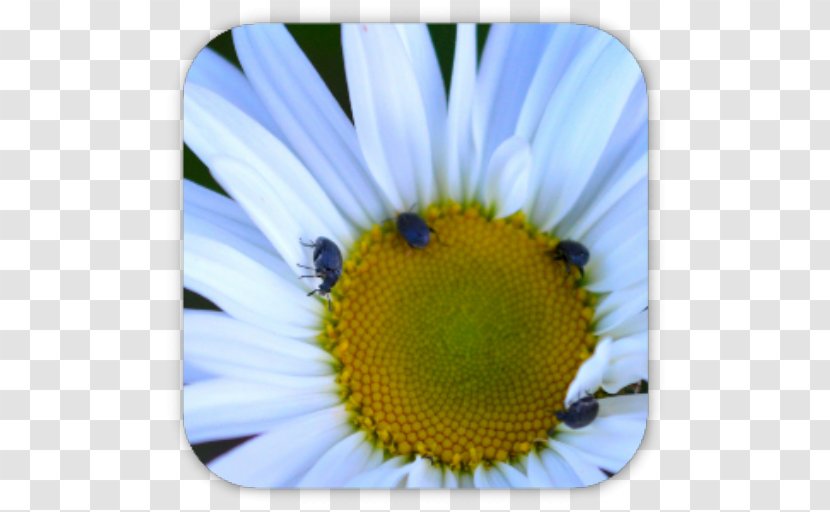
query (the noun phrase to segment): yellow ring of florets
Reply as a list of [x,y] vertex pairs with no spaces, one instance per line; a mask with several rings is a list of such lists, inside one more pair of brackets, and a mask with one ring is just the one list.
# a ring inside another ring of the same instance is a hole
[[343,274],[335,290],[335,308],[320,339],[340,363],[338,381],[355,424],[366,431],[390,454],[419,454],[455,468],[470,469],[483,462],[503,461],[527,453],[535,444],[547,440],[547,431],[557,424],[553,413],[561,406],[566,391],[580,364],[588,357],[596,341],[591,331],[594,298],[578,285],[578,271],[572,267],[570,272],[550,255],[558,240],[530,229],[521,215],[492,221],[477,208],[453,205],[428,209],[425,218],[436,233],[425,249],[410,248],[390,222],[373,228],[359,240],[344,265]]

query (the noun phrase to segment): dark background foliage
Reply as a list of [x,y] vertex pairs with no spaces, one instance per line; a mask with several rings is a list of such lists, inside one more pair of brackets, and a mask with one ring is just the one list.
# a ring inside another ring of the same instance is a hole
[[[346,113],[351,119],[351,114],[340,40],[340,26],[335,24],[318,25],[304,24],[302,25],[287,25],[289,30],[316,69]],[[429,29],[436,51],[446,87],[449,85],[455,44],[455,25],[430,25]],[[225,193],[212,177],[209,171],[189,148],[185,145],[183,159],[183,173],[185,178],[222,193]],[[250,438],[249,437],[193,445],[194,452],[205,463]],[[241,69],[234,47],[231,31],[226,31],[212,40],[207,46],[216,51]],[[184,307],[191,309],[219,309],[208,300],[192,292],[184,290]],[[480,55],[489,26],[478,25],[478,47]]]

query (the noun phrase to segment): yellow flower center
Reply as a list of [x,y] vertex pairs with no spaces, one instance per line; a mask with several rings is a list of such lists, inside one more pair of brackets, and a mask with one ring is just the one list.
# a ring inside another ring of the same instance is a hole
[[597,340],[591,332],[593,296],[578,286],[579,271],[572,266],[570,272],[550,255],[558,240],[530,229],[519,214],[509,219],[491,220],[476,207],[464,209],[455,204],[429,210],[424,218],[436,233],[424,250],[409,247],[390,221],[367,232],[351,251],[334,294],[335,308],[320,339],[341,364],[337,379],[355,424],[369,433],[389,454],[420,454],[456,469],[470,469],[483,462],[503,461],[527,453],[535,444],[547,441],[547,431],[557,423],[554,412],[561,407],[568,385]]

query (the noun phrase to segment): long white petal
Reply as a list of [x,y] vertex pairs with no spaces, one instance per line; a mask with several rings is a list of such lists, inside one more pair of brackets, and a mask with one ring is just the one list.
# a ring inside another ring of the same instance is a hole
[[592,355],[587,360],[583,362],[578,370],[576,375],[570,384],[564,402],[566,407],[586,395],[592,394],[600,387],[603,378],[611,361],[611,348],[612,340],[609,338],[605,338],[598,343]]
[[599,299],[595,315],[598,319],[595,330],[597,334],[604,335],[644,311],[648,305],[647,281],[643,280],[624,289],[615,290]]
[[460,474],[458,478],[459,488],[472,489],[477,487],[474,481],[474,478],[472,474],[468,472]]
[[482,489],[483,488],[488,488],[495,487],[490,477],[491,472],[486,469],[483,464],[479,464],[476,468],[473,473],[473,480],[476,488]]
[[580,461],[574,462],[582,469],[578,473],[565,459],[559,452],[554,449],[545,449],[539,454],[541,462],[552,481],[552,487],[557,488],[574,488],[586,485],[583,481],[580,475],[584,475],[592,479],[596,478],[596,473],[599,472],[596,468],[585,467],[585,463]]
[[495,150],[504,140],[514,134],[517,122],[529,87],[544,49],[550,40],[554,29],[552,25],[492,25],[481,61],[472,115],[475,146],[480,149],[480,161],[465,175],[467,181],[465,189],[468,193],[477,190],[481,172]]
[[528,477],[510,464],[504,463],[497,463],[494,467],[497,472],[498,470],[508,483],[509,487],[514,488],[528,488],[533,487]]
[[626,338],[615,340],[611,345],[610,364],[603,378],[602,385],[603,389],[614,394],[627,385],[648,379],[648,333],[645,331]]
[[408,23],[395,25],[411,63],[419,87],[429,129],[434,169],[444,165],[446,148],[447,100],[443,79],[435,50],[427,26],[423,24]]
[[[563,223],[563,237],[581,239],[589,229],[619,201],[626,200],[641,201],[642,207],[647,209],[648,196],[627,197],[633,189],[648,179],[648,152],[642,151],[637,159],[631,162],[623,162],[619,176],[614,176],[614,182],[599,184],[595,190],[586,190],[585,199],[586,206],[582,209],[578,204]],[[567,221],[573,219],[572,224]]]
[[196,232],[204,236],[208,236],[224,242],[234,241],[245,245],[249,254],[255,253],[259,255],[262,254],[271,258],[280,259],[270,243],[255,226],[250,223],[239,223],[213,211],[185,203],[183,210],[185,231]]
[[565,405],[569,405],[586,394],[592,394],[601,387],[611,393],[615,393],[626,386],[648,378],[648,345],[647,332],[642,332],[633,336],[617,340],[606,338],[599,342],[593,354],[580,367],[569,387],[566,396]]
[[402,486],[407,476],[412,468],[412,463],[407,463],[403,457],[398,456],[384,462],[376,468],[363,472],[351,478],[344,486],[352,488],[394,488]]
[[266,383],[274,376],[333,376],[332,360],[329,354],[313,344],[313,339],[302,341],[264,330],[232,318],[224,313],[211,311],[186,310],[184,317],[184,358],[188,363],[213,374],[234,377],[243,380],[255,380]]
[[214,213],[215,215],[248,227],[256,228],[250,219],[237,203],[225,196],[209,189],[190,180],[186,179],[183,182],[183,197],[185,209],[193,208],[197,208]]
[[427,205],[434,199],[435,185],[429,127],[422,96],[414,69],[398,31],[393,26],[373,25],[342,25],[343,53],[349,92],[358,139],[370,170],[397,210],[406,210],[418,201]]
[[606,330],[600,334],[617,339],[635,335],[648,331],[648,310],[645,309],[631,316],[626,320],[611,328]]
[[[562,220],[558,232],[563,236],[580,240],[586,231],[610,208],[623,198],[629,189],[640,181],[647,178],[647,154],[648,148],[647,97],[645,83],[641,81],[633,90],[601,157],[582,193],[567,215]],[[638,199],[641,203],[646,201],[644,197]]]
[[208,237],[186,232],[184,244],[184,287],[207,298],[233,317],[282,335],[309,339],[319,331],[321,304],[317,301],[305,296],[304,290],[297,285],[297,280],[287,280],[238,249]]
[[191,444],[258,434],[267,431],[281,421],[335,406],[340,400],[335,390],[318,379],[297,377],[283,386],[231,379],[208,379],[184,386],[183,405],[184,424],[188,439]]
[[188,144],[210,169],[220,184],[238,202],[274,245],[286,261],[293,261],[299,254],[299,243],[295,234],[313,238],[321,235],[329,237],[344,247],[349,247],[354,237],[353,227],[340,213],[300,161],[274,136],[234,106],[207,89],[195,85],[188,88],[185,95],[185,138]]
[[569,24],[558,24],[553,26],[552,36],[544,49],[524,98],[516,127],[516,134],[530,140],[534,137],[540,120],[551,97],[555,92],[563,74],[567,69],[576,54],[586,48],[592,40],[601,37],[601,33],[581,25]]
[[245,443],[212,461],[207,465],[216,475],[232,483],[243,486],[273,488],[293,486],[330,447],[354,431],[348,422],[348,416],[344,408],[338,406],[281,422],[266,433]]
[[443,487],[445,488],[452,489],[459,488],[460,483],[458,477],[454,471],[448,468],[444,468],[443,473]]
[[554,486],[553,480],[545,468],[539,454],[535,451],[531,451],[527,457],[527,477],[531,487],[540,488],[550,488]]
[[510,483],[506,477],[497,469],[494,467],[490,467],[483,470],[487,475],[491,488],[510,488]]
[[361,473],[369,462],[373,449],[367,440],[365,432],[356,432],[335,445],[319,458],[312,468],[297,482],[297,487],[309,487],[313,488],[330,487],[341,487],[354,476]]
[[633,283],[647,278],[648,272],[648,233],[647,226],[644,222],[641,230],[637,231],[629,238],[614,246],[594,247],[594,263],[589,269],[590,283],[587,287],[592,291],[607,291],[624,288]]
[[495,217],[504,217],[516,212],[525,203],[528,193],[529,177],[532,166],[532,159],[530,147],[526,140],[517,136],[506,139],[496,150],[492,156],[484,177],[482,194],[486,205],[495,207]]
[[187,359],[184,359],[182,365],[183,382],[185,385],[217,377],[216,375],[208,372],[203,369],[188,362]]
[[563,77],[562,82],[550,102],[540,123],[534,143],[534,161],[539,187],[531,208],[531,217],[542,230],[550,229],[564,216],[577,201],[595,169],[626,105],[631,92],[642,80],[642,75],[634,59],[624,46],[605,33],[608,42],[595,59],[589,50],[578,56]]
[[365,167],[354,128],[317,72],[284,26],[275,24],[250,24],[233,29],[235,48],[246,73],[280,130],[280,137],[305,165],[321,186],[350,221],[365,228],[384,219],[388,214],[383,198]]
[[232,103],[237,107],[275,134],[279,132],[274,122],[267,113],[262,103],[246,77],[241,71],[212,49],[204,47],[194,59],[188,71],[185,83],[189,85],[198,85],[209,89]]
[[407,488],[414,488],[423,489],[432,488],[440,488],[442,485],[443,477],[441,469],[425,459],[417,455],[414,461],[410,472],[407,479]]
[[249,223],[238,223],[217,215],[208,210],[186,204],[183,213],[184,236],[185,240],[195,237],[206,238],[233,248],[267,268],[287,281],[294,284],[300,288],[304,287],[297,280],[294,270],[278,255],[270,241],[255,227]]
[[559,456],[559,460],[555,457],[550,456],[547,451],[543,452],[542,459],[545,463],[549,473],[554,474],[555,472],[564,473],[563,466],[571,470],[575,478],[579,480],[581,486],[589,486],[607,479],[607,477],[597,465],[586,459],[581,451],[568,444],[554,439],[549,442],[550,450],[554,451]]
[[470,171],[475,160],[471,121],[471,114],[476,75],[477,62],[476,43],[476,26],[471,24],[458,24],[457,29],[456,43],[449,97],[447,128],[447,164],[436,169],[438,186],[441,193],[445,198],[460,198],[462,194],[462,174]]

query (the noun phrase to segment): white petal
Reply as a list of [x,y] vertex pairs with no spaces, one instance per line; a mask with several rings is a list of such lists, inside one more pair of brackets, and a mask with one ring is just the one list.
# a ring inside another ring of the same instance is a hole
[[615,393],[627,385],[648,379],[648,332],[643,332],[626,338],[615,340],[611,345],[610,364],[603,378],[602,388],[611,393]]
[[341,30],[345,68],[355,125],[362,150],[370,170],[397,210],[405,210],[418,202],[428,204],[434,199],[435,179],[432,169],[432,154],[429,129],[424,103],[412,64],[399,34],[393,26],[377,25],[343,25]]
[[283,421],[334,406],[340,401],[334,386],[329,386],[317,379],[295,377],[289,386],[278,386],[273,383],[267,384],[229,379],[213,379],[200,381],[184,387],[183,402],[183,419],[188,439],[191,444],[258,434],[266,431]]
[[367,440],[365,432],[356,432],[335,445],[319,458],[312,468],[297,482],[297,487],[309,487],[313,488],[332,487],[340,487],[356,475],[361,473],[369,462],[373,448]]
[[343,217],[306,169],[286,147],[270,133],[234,106],[208,90],[195,85],[187,88],[184,100],[185,112],[185,138],[188,144],[210,169],[219,183],[238,202],[274,245],[286,261],[294,261],[299,254],[298,234],[313,239],[321,235],[329,237],[344,247],[349,247],[354,236],[353,228]]
[[220,216],[199,207],[186,204],[183,212],[184,236],[186,240],[192,237],[200,237],[210,239],[227,246],[236,248],[238,252],[242,253],[289,281],[302,288],[301,283],[294,283],[296,276],[294,272],[276,252],[273,246],[256,227],[249,223],[239,223]]
[[357,488],[382,488],[386,489],[400,487],[412,468],[412,463],[407,463],[403,457],[395,457],[384,462],[376,468],[361,473],[355,476],[345,483],[344,487]]
[[618,340],[605,338],[599,342],[593,354],[580,367],[568,390],[565,401],[566,407],[583,396],[593,393],[600,387],[611,393],[617,393],[621,388],[648,378],[648,347],[647,332],[643,332],[636,335]]
[[186,179],[183,182],[183,195],[185,210],[192,208],[198,208],[212,213],[218,217],[224,218],[242,225],[246,225],[251,228],[255,228],[249,217],[234,201],[227,197],[211,190],[190,180]]
[[472,473],[466,472],[460,474],[458,478],[459,482],[459,488],[470,489],[476,488],[476,487]]
[[354,128],[312,65],[284,26],[275,24],[250,24],[233,29],[235,48],[248,77],[263,100],[273,119],[280,128],[280,137],[305,165],[320,185],[350,221],[365,228],[385,218],[387,213],[383,198],[365,167]]
[[476,26],[471,24],[458,24],[449,99],[447,127],[447,164],[436,168],[439,189],[444,198],[462,198],[462,174],[469,171],[475,160],[471,122],[471,115],[476,75],[477,60],[476,39]]
[[534,188],[537,196],[531,207],[532,220],[543,230],[553,228],[578,200],[596,167],[624,109],[631,92],[643,78],[634,58],[623,45],[609,35],[603,34],[608,42],[595,60],[592,51],[598,46],[592,42],[588,50],[577,56],[563,77],[542,118],[534,143],[534,155],[535,175],[539,186]]
[[490,477],[490,471],[487,471],[483,464],[479,464],[476,468],[473,473],[473,477],[475,488],[481,489],[494,487]]
[[458,477],[455,472],[450,469],[445,468],[443,472],[443,487],[445,488],[452,489],[459,488],[459,482]]
[[[648,396],[643,394],[602,398],[600,402],[599,414],[596,420],[586,427],[577,430],[569,429],[563,425],[557,426],[556,441],[569,447],[574,453],[574,458],[615,473],[627,464],[636,452],[642,440],[645,431],[648,407]],[[562,452],[561,445],[558,449]]]
[[544,50],[524,98],[516,128],[516,133],[528,139],[533,139],[540,120],[551,97],[575,55],[584,50],[590,40],[601,37],[599,32],[583,25],[567,24],[557,24],[552,27],[552,35]]
[[491,488],[509,488],[510,484],[507,478],[499,471],[494,467],[490,467],[483,470],[487,475],[487,479],[489,482]]
[[263,382],[270,382],[272,378],[284,376],[333,376],[331,355],[314,345],[314,339],[300,341],[258,328],[250,324],[236,320],[223,313],[211,311],[185,310],[184,319],[184,358],[189,364],[213,374]]
[[354,431],[348,422],[348,415],[342,407],[335,407],[281,422],[268,432],[243,444],[209,463],[208,467],[218,476],[232,483],[243,486],[272,488],[293,486],[306,471],[311,468],[318,458],[336,443]]
[[309,338],[319,331],[321,306],[319,302],[306,296],[295,280],[287,280],[265,267],[260,262],[241,252],[235,247],[228,246],[213,239],[186,232],[184,244],[184,287],[196,292],[212,301],[231,316],[275,333],[294,337]]
[[507,481],[510,488],[528,488],[533,487],[528,477],[514,467],[506,463],[497,463],[495,467]]
[[614,327],[605,331],[601,334],[617,339],[638,334],[644,332],[648,332],[648,310],[646,309],[628,317],[628,319]]
[[182,365],[183,383],[186,385],[216,377],[216,375],[208,372],[201,368],[190,363],[185,358]]
[[611,360],[611,346],[612,340],[609,338],[605,338],[598,343],[592,355],[585,361],[581,365],[569,386],[564,403],[567,408],[574,402],[587,395],[592,394],[598,389],[606,372]]
[[607,291],[624,288],[636,282],[647,278],[648,270],[648,232],[647,225],[643,224],[643,228],[627,239],[615,245],[601,248],[595,246],[593,254],[595,260],[589,270],[590,282],[587,286],[591,291]]
[[[552,487],[557,488],[572,488],[581,487],[585,485],[577,472],[564,458],[559,452],[554,449],[545,449],[540,452],[540,459],[547,473],[552,481]],[[580,473],[585,474],[590,478],[595,478],[596,472],[590,468],[585,468],[585,463],[577,461],[576,463],[583,469]]]
[[[645,84],[641,81],[634,89],[611,137],[596,167],[577,202],[572,206],[571,210],[561,221],[562,235],[574,239],[581,239],[590,227],[625,195],[632,186],[647,178],[648,127],[647,118],[647,98]],[[644,197],[637,200],[645,202]]]
[[531,487],[540,488],[547,488],[554,487],[554,482],[548,473],[539,455],[536,451],[531,451],[527,457],[527,477]]
[[634,284],[625,289],[615,290],[600,299],[596,309],[595,317],[599,319],[595,329],[595,333],[603,335],[644,311],[648,307],[647,280],[645,280]]
[[[580,486],[584,487],[589,486],[607,479],[606,474],[602,472],[600,468],[592,462],[586,459],[583,453],[570,445],[559,441],[557,435],[557,439],[550,441],[549,446],[560,457],[559,461],[549,455],[546,450],[543,454],[542,458],[548,469],[549,474],[556,474],[554,473],[566,474],[565,468],[570,469],[575,478],[580,482]],[[561,465],[556,465],[558,461]]]
[[[544,49],[547,45],[553,32],[552,25],[493,25],[489,33],[483,54],[476,88],[472,119],[475,144],[480,150],[480,164],[486,164],[497,147],[507,138],[515,133],[516,124],[529,87]],[[467,175],[467,193],[477,190],[482,169],[475,165]]]
[[426,25],[420,24],[408,23],[395,25],[411,63],[419,88],[423,102],[430,134],[433,162],[433,166],[437,167],[444,164],[446,141],[447,101],[442,74],[431,38]]
[[188,71],[185,83],[189,85],[198,85],[209,89],[227,100],[274,133],[278,133],[276,126],[265,109],[262,103],[246,77],[241,71],[213,50],[205,46],[193,61]]
[[[625,198],[634,188],[647,179],[648,156],[644,147],[642,151],[636,151],[632,147],[632,153],[640,155],[635,159],[620,163],[618,172],[610,176],[606,175],[607,182],[589,183],[579,203],[573,207],[572,211],[563,221],[563,236],[574,239],[581,239],[590,228],[617,203]],[[647,196],[636,196],[626,200],[640,201],[643,208],[647,208]],[[647,132],[643,130],[643,139],[647,137]],[[596,179],[599,172],[592,179]]]
[[423,489],[432,488],[440,488],[442,485],[443,477],[441,469],[422,457],[416,456],[407,480],[407,488],[414,488]]
[[515,136],[507,139],[496,149],[492,156],[483,180],[483,194],[485,204],[495,206],[497,218],[507,216],[519,210],[525,202],[528,194],[529,177],[532,166],[532,159],[529,145],[526,140],[520,137]]

